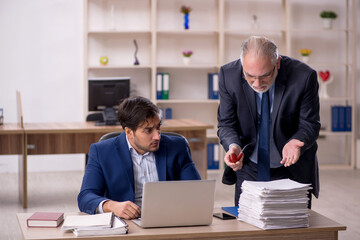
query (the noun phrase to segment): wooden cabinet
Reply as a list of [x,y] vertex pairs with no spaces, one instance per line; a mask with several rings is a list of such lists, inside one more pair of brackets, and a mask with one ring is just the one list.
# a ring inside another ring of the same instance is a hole
[[[300,59],[299,49],[306,48],[313,50],[308,64],[318,71],[329,70],[334,77],[334,81],[328,85],[329,98],[321,98],[321,121],[324,127],[319,140],[319,163],[327,163],[330,158],[342,159],[339,163],[354,166],[355,162],[355,107],[352,108],[352,132],[331,132],[331,106],[338,104],[355,106],[355,31],[354,27],[355,5],[354,0],[324,0],[320,1],[306,0],[191,0],[84,0],[84,38],[85,42],[84,63],[85,115],[87,111],[87,78],[92,77],[131,76],[131,94],[149,98],[161,108],[172,108],[173,118],[191,118],[206,122],[214,126],[206,131],[210,138],[216,135],[218,100],[209,100],[207,95],[208,87],[208,73],[218,72],[220,66],[239,57],[241,42],[251,35],[264,35],[275,40],[278,45],[281,54]],[[157,72],[165,72],[170,74],[169,100],[156,100],[156,76]],[[319,15],[322,10],[333,10],[339,14],[331,30],[323,30],[322,21]],[[184,30],[184,17],[180,10],[182,5],[191,6],[189,29]],[[192,50],[191,63],[186,66],[182,60],[182,50]],[[141,65],[134,66],[135,39],[139,47],[137,56]],[[108,56],[109,62],[105,67],[98,62],[101,56]]]

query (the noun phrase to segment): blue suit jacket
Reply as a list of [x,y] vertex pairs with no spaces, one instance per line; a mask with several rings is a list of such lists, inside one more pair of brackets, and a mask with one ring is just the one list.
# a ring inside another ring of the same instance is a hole
[[[275,87],[272,117],[273,135],[275,143],[279,153],[282,154],[282,150],[285,144],[292,139],[297,139],[304,142],[298,162],[288,168],[293,177],[293,180],[304,183],[312,183],[312,192],[317,198],[319,191],[319,187],[318,164],[316,156],[317,146],[316,140],[319,136],[320,124],[319,109],[318,84],[316,71],[303,63],[294,59],[282,55],[280,67],[275,83]],[[256,106],[256,93],[249,85],[243,75],[242,65],[239,59],[221,67],[219,74],[220,103],[218,111],[218,135],[222,144],[226,151],[231,143],[236,143],[240,146],[244,146],[250,144],[246,149],[244,155],[244,165],[249,160],[248,158],[256,148],[258,121]],[[234,176],[235,172],[231,169],[227,167],[224,173],[223,182],[228,184],[235,183]]]
[[[124,131],[120,136],[90,145],[88,164],[86,168],[80,192],[78,196],[78,206],[81,211],[91,214],[95,213],[97,207],[101,201],[109,199],[116,201],[130,201],[134,202],[134,181],[133,166],[130,153],[126,139]],[[200,176],[197,171],[189,153],[185,140],[179,137],[162,135],[161,138],[159,148],[156,152],[154,152],[159,181],[174,180],[199,180]]]

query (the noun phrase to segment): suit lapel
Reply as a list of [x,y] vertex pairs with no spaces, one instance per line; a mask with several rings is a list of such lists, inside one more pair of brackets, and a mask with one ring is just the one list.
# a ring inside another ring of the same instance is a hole
[[128,177],[128,179],[131,185],[133,190],[134,190],[134,179],[133,166],[132,162],[131,157],[126,139],[126,135],[124,132],[116,139],[115,143],[117,151],[118,152],[120,156],[119,160],[121,163],[121,165],[125,171]]
[[160,141],[159,149],[155,152],[154,151],[155,158],[159,181],[166,181],[166,161],[167,151],[166,142],[162,139],[165,139],[162,137]]
[[256,95],[254,91],[249,85],[246,80],[242,78],[242,87],[245,95],[246,103],[247,101],[247,106],[249,106],[249,110],[254,123],[255,123],[255,127],[257,128],[257,123],[256,125],[257,119],[256,100]]
[[273,107],[272,116],[272,120],[273,126],[276,124],[274,124],[278,114],[279,107],[281,103],[283,96],[284,91],[286,87],[285,82],[285,76],[280,68],[275,84],[274,100]]

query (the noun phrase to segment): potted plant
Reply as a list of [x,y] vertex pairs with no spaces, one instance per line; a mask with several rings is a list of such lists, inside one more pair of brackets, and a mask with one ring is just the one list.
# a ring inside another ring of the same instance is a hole
[[193,53],[193,51],[191,50],[185,50],[182,52],[183,56],[183,61],[185,65],[189,65],[190,63],[191,58],[190,60],[190,58]]
[[332,27],[332,21],[337,18],[337,14],[333,11],[329,11],[325,10],[320,13],[320,16],[323,20],[323,25],[324,29],[331,29]]
[[308,63],[310,54],[313,52],[311,51],[313,50],[307,49],[303,48],[305,49],[300,49],[299,51],[302,57],[302,61],[306,63]]

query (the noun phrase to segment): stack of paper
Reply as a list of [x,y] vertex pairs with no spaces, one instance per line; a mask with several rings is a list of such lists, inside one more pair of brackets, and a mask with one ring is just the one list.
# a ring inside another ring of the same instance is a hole
[[309,227],[309,211],[307,207],[308,201],[308,190],[311,189],[310,184],[303,184],[287,179],[279,180],[266,182],[248,181],[244,181],[242,185],[242,193],[239,200],[239,212],[238,219],[254,225],[263,229],[277,229],[290,228]]
[[112,213],[102,213],[104,214],[88,215],[79,215],[67,216],[62,227],[62,230],[71,230],[77,236],[85,236],[106,235],[112,235],[125,234],[128,232],[127,225],[124,221],[117,217]]

